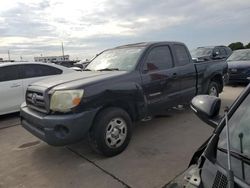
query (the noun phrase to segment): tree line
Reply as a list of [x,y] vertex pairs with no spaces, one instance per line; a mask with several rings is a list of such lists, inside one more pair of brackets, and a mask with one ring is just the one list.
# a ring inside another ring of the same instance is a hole
[[235,42],[230,44],[227,46],[233,50],[244,49],[250,49],[250,42],[246,45],[245,45],[241,42]]

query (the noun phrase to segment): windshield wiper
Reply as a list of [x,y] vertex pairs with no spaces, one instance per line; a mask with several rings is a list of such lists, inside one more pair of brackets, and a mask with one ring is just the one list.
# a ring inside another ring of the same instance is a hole
[[93,71],[89,69],[88,69],[84,69],[81,71]]
[[104,69],[100,69],[96,71],[118,71],[120,69],[116,68],[106,68]]
[[[240,159],[249,164],[250,164],[250,158],[248,156],[241,153],[230,150],[231,155],[235,157],[236,158]],[[224,153],[227,153],[227,149],[222,148],[218,147],[218,151],[219,150]]]

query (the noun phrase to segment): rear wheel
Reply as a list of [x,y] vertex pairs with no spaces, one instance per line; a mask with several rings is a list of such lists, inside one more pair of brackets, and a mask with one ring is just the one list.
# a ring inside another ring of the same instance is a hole
[[208,87],[207,95],[208,94],[209,95],[218,97],[219,95],[219,86],[217,82],[211,81]]
[[89,135],[92,147],[94,150],[106,156],[113,156],[118,154],[122,152],[127,146],[130,140],[132,133],[132,124],[131,119],[127,112],[119,108],[112,108],[114,107],[105,109],[97,115],[92,128]]

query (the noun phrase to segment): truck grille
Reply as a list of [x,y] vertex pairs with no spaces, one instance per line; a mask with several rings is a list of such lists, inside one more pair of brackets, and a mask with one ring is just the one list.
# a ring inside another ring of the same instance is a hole
[[28,88],[27,92],[26,93],[26,100],[27,106],[35,110],[43,113],[47,113],[49,112],[47,108],[45,97],[45,96],[44,92],[36,90],[35,90]]

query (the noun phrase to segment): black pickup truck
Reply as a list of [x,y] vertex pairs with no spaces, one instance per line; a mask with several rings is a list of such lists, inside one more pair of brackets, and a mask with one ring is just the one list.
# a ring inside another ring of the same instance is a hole
[[67,145],[78,141],[88,136],[94,149],[106,156],[111,156],[116,155],[123,151],[127,146],[130,140],[132,133],[132,122],[146,118],[178,104],[189,103],[192,98],[198,94],[208,94],[217,96],[223,89],[223,76],[227,71],[227,63],[195,63],[192,59],[187,47],[182,43],[176,42],[152,42],[150,43],[139,43],[126,45],[106,50],[93,59],[83,72],[78,72],[66,75],[58,76],[37,82],[29,86],[26,93],[26,102],[21,105],[21,122],[22,126],[33,134],[51,145],[60,146]]

